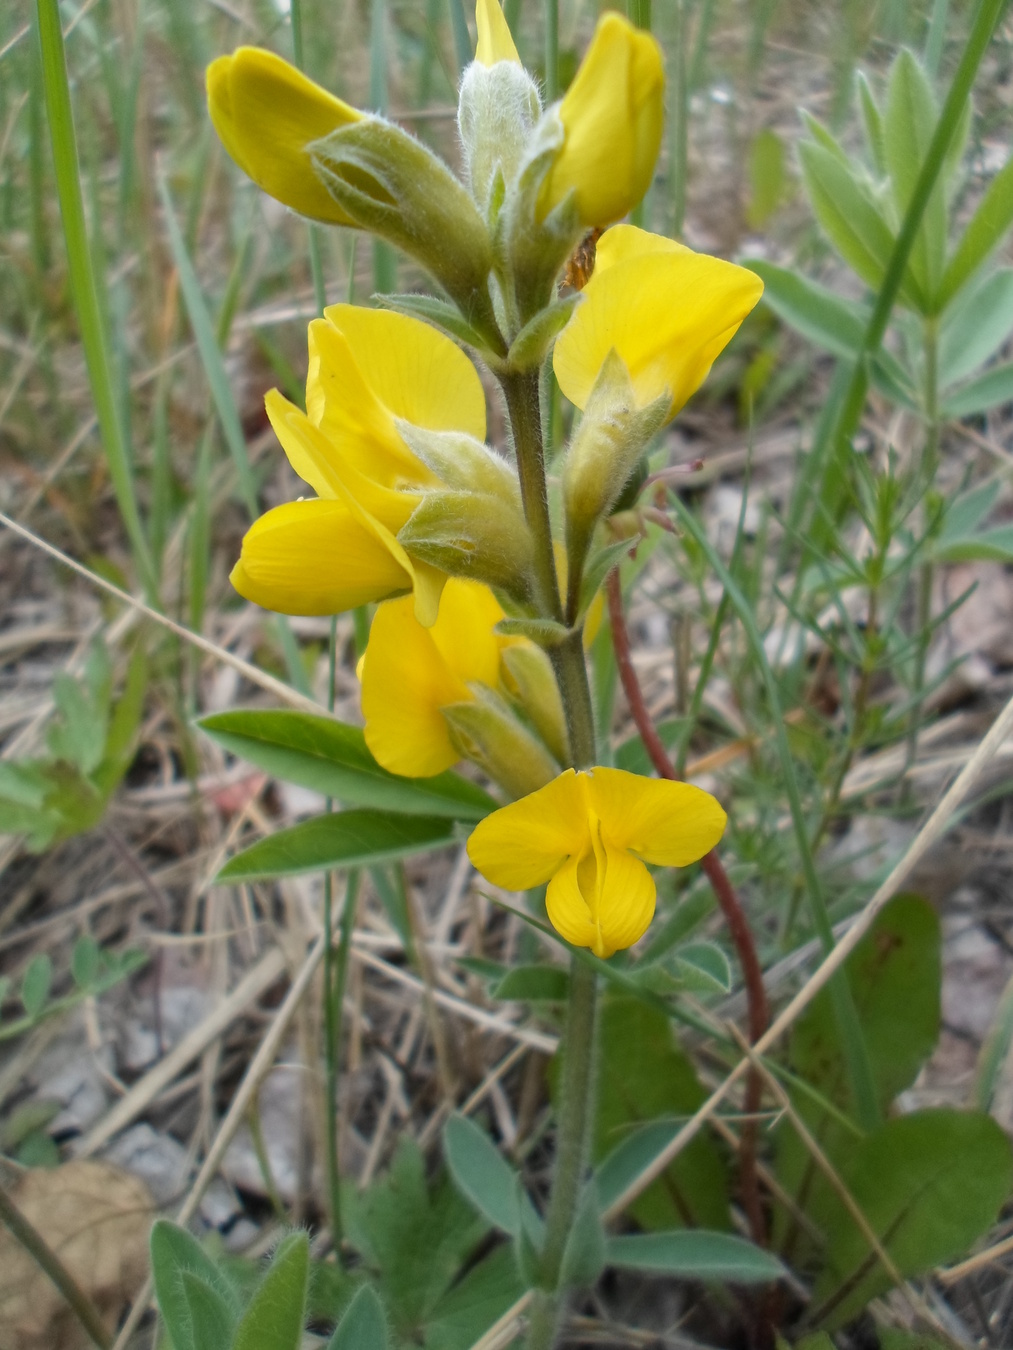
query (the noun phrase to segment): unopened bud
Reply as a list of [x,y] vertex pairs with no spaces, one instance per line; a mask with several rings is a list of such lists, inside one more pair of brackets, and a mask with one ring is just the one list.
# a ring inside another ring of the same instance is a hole
[[541,103],[535,83],[521,65],[512,61],[501,60],[489,66],[477,61],[467,67],[462,78],[459,101],[458,122],[468,176],[474,198],[488,220],[494,181],[498,170],[505,186],[515,180],[530,135],[541,114]]
[[335,200],[354,222],[403,249],[436,277],[464,312],[473,315],[477,309],[488,309],[487,281],[493,257],[488,232],[471,196],[442,161],[416,139],[384,118],[371,116],[338,129],[307,147],[319,176]]
[[581,568],[596,525],[618,499],[652,436],[663,426],[669,415],[670,399],[667,393],[645,407],[638,407],[629,372],[613,349],[604,361],[567,454],[563,475],[563,493],[566,512],[567,549],[570,567]]
[[545,651],[530,643],[519,643],[505,648],[501,655],[501,663],[505,669],[506,683],[553,755],[561,765],[569,762],[568,740],[563,705],[551,662]]
[[531,537],[520,510],[506,504],[501,497],[468,491],[436,490],[426,494],[397,538],[411,558],[430,565],[450,575],[478,581],[504,591],[522,603],[529,598],[532,557]]
[[559,767],[543,746],[520,721],[501,697],[484,685],[471,685],[474,700],[449,705],[440,709],[448,727],[451,741],[460,754],[477,765],[513,799],[521,798],[543,786],[558,775]]

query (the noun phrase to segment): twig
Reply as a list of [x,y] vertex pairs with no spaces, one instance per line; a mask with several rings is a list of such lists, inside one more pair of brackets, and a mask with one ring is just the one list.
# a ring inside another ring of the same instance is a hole
[[15,1204],[4,1188],[0,1185],[0,1219],[53,1283],[69,1304],[92,1342],[103,1350],[109,1350],[112,1340],[94,1304],[67,1268],[38,1231]]
[[[716,851],[712,850],[700,861],[723,914],[739,960],[747,995],[750,1042],[756,1043],[769,1025],[769,1008],[761,967],[749,922]],[[632,660],[628,633],[624,616],[619,568],[612,568],[606,583],[613,642],[618,669],[631,714],[650,757],[659,774],[668,780],[679,780],[679,776],[655,727],[646,704]],[[762,1245],[766,1240],[766,1225],[760,1199],[756,1165],[758,1114],[762,1097],[762,1078],[755,1065],[751,1065],[744,1091],[744,1118],[740,1141],[740,1177],[743,1201],[754,1241]]]

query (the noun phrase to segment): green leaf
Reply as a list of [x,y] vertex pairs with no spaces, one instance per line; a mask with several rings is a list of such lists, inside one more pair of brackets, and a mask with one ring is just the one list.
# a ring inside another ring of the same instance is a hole
[[15,805],[23,807],[27,810],[36,811],[42,807],[47,793],[51,787],[51,780],[47,774],[43,765],[27,761],[22,762],[0,761],[0,797]]
[[492,997],[503,1000],[526,1001],[565,1001],[569,991],[569,977],[567,971],[559,967],[544,966],[524,966],[511,969],[492,989]]
[[479,821],[498,804],[480,788],[451,772],[424,779],[402,778],[381,768],[367,748],[361,730],[326,717],[286,710],[270,711],[235,710],[203,718],[197,724],[223,747],[279,778],[322,793],[345,804],[417,814],[446,816],[466,821]]
[[48,998],[52,982],[53,972],[51,958],[42,952],[33,958],[26,969],[21,986],[21,1001],[29,1018],[35,1018],[40,1014]]
[[556,337],[566,325],[578,303],[584,297],[578,292],[555,302],[540,311],[520,330],[510,347],[506,362],[515,370],[522,372],[535,370],[540,366]]
[[606,1249],[608,1265],[643,1271],[651,1271],[694,1280],[719,1280],[739,1284],[768,1283],[780,1279],[786,1271],[777,1258],[746,1240],[725,1233],[686,1229],[669,1232],[612,1237]]
[[340,867],[367,866],[448,846],[455,840],[454,822],[445,818],[393,814],[369,810],[349,810],[318,816],[265,838],[231,859],[218,873],[217,880],[234,882],[291,875]]
[[101,762],[108,722],[108,702],[97,703],[81,682],[62,671],[53,682],[53,697],[58,715],[50,726],[47,735],[48,747],[54,758],[76,768],[84,775],[91,773]]
[[[932,1108],[892,1119],[850,1148],[837,1163],[844,1182],[903,1277],[913,1276],[962,1254],[990,1228],[1010,1193],[1013,1171],[1009,1141],[994,1120],[984,1114]],[[827,1187],[813,1216],[827,1235],[826,1265],[816,1282],[812,1314],[830,1331],[850,1321],[870,1300],[890,1288],[892,1282],[834,1192]]]
[[[669,1121],[691,1115],[707,1097],[691,1063],[674,1042],[671,1024],[662,1011],[628,995],[610,996],[604,1001],[599,1030],[601,1084],[594,1138],[594,1158],[601,1159],[611,1152],[632,1126],[665,1118]],[[711,1139],[699,1134],[653,1185],[630,1206],[630,1214],[647,1230],[685,1224],[721,1228],[730,1224],[725,1167]]]
[[196,1350],[192,1322],[192,1312],[182,1277],[187,1272],[213,1288],[235,1316],[237,1297],[229,1282],[192,1235],[181,1227],[166,1220],[158,1220],[153,1226],[150,1238],[150,1251],[152,1272],[159,1308],[172,1342],[173,1350]]
[[570,635],[570,629],[563,624],[550,619],[515,617],[508,617],[498,622],[494,631],[504,636],[514,636],[525,637],[547,650],[553,648],[566,640]]
[[600,1198],[593,1178],[584,1188],[566,1243],[560,1277],[562,1284],[567,1287],[582,1287],[594,1284],[604,1267],[606,1260],[606,1237],[601,1218]]
[[[792,271],[761,260],[749,260],[746,265],[764,281],[764,301],[780,319],[810,341],[837,356],[852,360],[859,354],[871,312],[868,305],[840,297],[834,292]],[[906,406],[914,406],[915,395],[908,375],[896,357],[881,347],[872,360],[872,376],[878,387],[894,401]]]
[[726,954],[717,944],[706,940],[680,946],[673,954],[675,972],[688,987],[703,992],[730,993],[733,981],[731,966]]
[[103,758],[95,773],[94,779],[102,795],[108,798],[116,788],[129,767],[133,756],[137,736],[144,710],[148,672],[147,661],[143,650],[139,646],[134,652],[129,665],[125,686],[114,704],[103,749]]
[[489,1229],[446,1178],[438,1182],[430,1193],[426,1183],[424,1158],[415,1142],[403,1137],[387,1174],[373,1183],[364,1195],[349,1187],[346,1204],[349,1239],[379,1276],[392,1322],[403,1339],[415,1339],[460,1270],[462,1262]]
[[957,538],[947,541],[941,540],[931,546],[932,559],[943,562],[992,561],[1007,563],[1013,562],[1013,526],[999,526],[971,537]]
[[387,1350],[388,1342],[386,1320],[381,1302],[372,1286],[364,1285],[355,1295],[349,1304],[339,1324],[328,1343],[327,1350]]
[[303,1231],[285,1237],[279,1245],[269,1268],[256,1290],[237,1329],[231,1350],[299,1350],[302,1339],[309,1266],[309,1240]]
[[604,1157],[595,1170],[599,1200],[603,1211],[609,1209],[626,1189],[669,1145],[682,1126],[683,1121],[662,1120],[649,1123],[631,1133]]
[[942,388],[953,385],[978,371],[1006,342],[1013,331],[1013,268],[1003,268],[983,276],[967,287],[956,302],[947,309],[942,320],[939,345],[939,381]]
[[473,1121],[454,1113],[446,1123],[443,1137],[445,1161],[455,1184],[461,1193],[485,1219],[504,1232],[515,1236],[520,1226],[520,1179],[487,1136]]
[[71,960],[71,970],[73,978],[79,988],[86,989],[94,984],[99,971],[101,952],[97,942],[91,935],[85,934],[75,943]]
[[939,298],[939,308],[944,309],[996,247],[1013,223],[1013,155],[993,179],[965,231],[944,273]]
[[885,177],[887,173],[884,139],[883,118],[864,72],[858,71],[856,79],[860,106],[868,147],[877,172],[881,177]]
[[945,417],[958,419],[974,415],[1001,404],[1013,401],[1013,361],[993,368],[982,375],[950,393],[943,401],[941,411]]
[[980,525],[992,509],[998,496],[999,482],[993,482],[959,495],[947,509],[939,535],[929,543],[929,552],[933,560],[944,562],[987,560],[1006,562],[1013,560],[1013,526],[999,526],[989,530],[982,529]]
[[426,1325],[425,1350],[469,1350],[524,1292],[511,1247],[504,1243],[471,1269],[444,1294],[433,1309]]
[[235,1325],[235,1314],[227,1302],[210,1284],[194,1273],[184,1270],[179,1276],[186,1302],[189,1310],[193,1350],[220,1350],[230,1345]]
[[747,222],[752,230],[759,230],[775,212],[784,198],[787,186],[784,146],[782,140],[773,129],[768,127],[761,130],[754,138],[750,147],[748,164],[750,195],[746,210]]
[[[883,216],[859,185],[848,168],[822,145],[805,142],[798,147],[805,186],[818,221],[832,244],[842,257],[871,289],[879,290],[894,243],[894,236]],[[921,295],[908,276],[901,288],[901,296],[920,311],[923,307]]]
[[379,294],[374,297],[379,307],[387,308],[430,323],[456,340],[485,354],[488,349],[488,343],[463,317],[458,309],[450,303],[428,295],[412,293]]
[[[935,96],[928,78],[908,48],[902,48],[892,65],[888,85],[884,122],[884,148],[898,220],[904,216],[926,157],[938,118]],[[931,304],[939,289],[944,265],[947,236],[947,219],[944,175],[940,174],[926,207],[911,253],[908,267],[923,297]]]

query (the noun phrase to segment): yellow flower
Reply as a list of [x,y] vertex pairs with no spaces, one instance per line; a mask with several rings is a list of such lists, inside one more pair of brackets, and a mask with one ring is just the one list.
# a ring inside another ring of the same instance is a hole
[[409,558],[396,536],[436,477],[409,451],[395,429],[395,417],[432,430],[458,429],[484,439],[485,405],[481,382],[469,359],[448,339],[421,321],[393,313],[337,304],[311,325],[306,415],[275,390],[265,398],[268,415],[294,471],[316,491],[317,498],[293,502],[267,512],[248,530],[231,581],[241,595],[269,609],[291,614],[330,614],[413,590],[414,612],[422,625],[434,622],[445,577],[439,570]]
[[510,30],[498,0],[476,0],[476,22],[478,37],[475,59],[482,65],[491,66],[500,61],[506,61],[521,64]]
[[377,608],[360,671],[366,744],[378,762],[390,772],[412,777],[428,777],[445,771],[462,757],[452,742],[441,708],[473,700],[470,681],[494,688],[499,682],[500,651],[508,641],[492,631],[504,613],[489,588],[479,583],[453,578],[446,583],[435,624],[425,629],[414,618],[410,599],[393,600]]
[[472,864],[491,882],[510,890],[526,889],[548,882],[546,905],[552,926],[568,941],[605,957],[634,944],[644,934],[654,914],[656,889],[645,864],[683,867],[705,856],[720,839],[727,819],[724,810],[710,794],[688,784],[647,778],[616,769],[597,767],[586,771],[567,770],[542,789],[493,813],[477,826],[467,845]]
[[578,216],[585,225],[607,225],[621,218],[644,196],[651,182],[663,131],[664,70],[661,51],[655,39],[611,11],[600,19],[588,51],[557,111],[565,132],[562,148],[544,181],[538,198],[538,215],[541,220],[574,189]]
[[355,224],[329,193],[315,171],[306,147],[342,126],[361,120],[363,114],[331,95],[277,55],[256,47],[239,47],[233,54],[215,59],[208,68],[206,76],[210,117],[228,153],[242,170],[267,193],[304,216],[332,224],[347,225]]
[[598,242],[595,270],[583,292],[583,298],[555,345],[553,360],[555,374],[566,398],[583,410],[607,356],[614,350],[627,368],[638,407],[646,407],[667,392],[672,417],[704,381],[713,362],[762,295],[762,281],[750,271],[629,225],[620,225],[606,232]]

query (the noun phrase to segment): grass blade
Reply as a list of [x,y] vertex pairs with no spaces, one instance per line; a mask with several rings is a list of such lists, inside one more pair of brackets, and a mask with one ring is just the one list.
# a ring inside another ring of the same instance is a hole
[[36,0],[43,80],[72,292],[103,446],[119,509],[125,525],[142,585],[152,604],[158,606],[156,574],[139,513],[128,444],[113,385],[108,342],[102,318],[85,221],[78,152],[69,87],[63,37],[57,0]]

